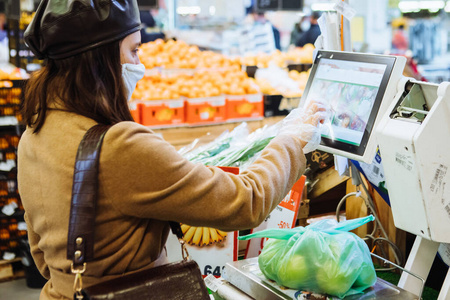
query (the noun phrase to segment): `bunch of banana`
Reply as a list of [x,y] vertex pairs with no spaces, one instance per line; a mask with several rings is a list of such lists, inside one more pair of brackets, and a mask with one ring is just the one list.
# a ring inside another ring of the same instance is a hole
[[227,233],[217,229],[206,227],[196,227],[185,224],[181,224],[181,228],[184,235],[183,239],[188,243],[192,245],[196,245],[200,246],[209,245],[213,243],[220,242],[227,236]]

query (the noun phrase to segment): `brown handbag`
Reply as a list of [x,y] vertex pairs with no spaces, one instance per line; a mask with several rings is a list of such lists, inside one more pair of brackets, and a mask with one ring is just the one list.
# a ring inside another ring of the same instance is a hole
[[95,217],[98,183],[98,169],[100,152],[103,139],[110,126],[100,125],[95,125],[87,131],[79,146],[76,158],[72,194],[68,239],[67,258],[72,261],[71,270],[75,275],[74,290],[74,299],[112,299],[116,300],[129,299],[171,299],[175,300],[188,299],[197,300],[210,299],[198,265],[195,261],[190,260],[182,238],[183,236],[179,223],[169,222],[173,233],[177,235],[181,245],[184,261],[172,263],[137,272],[85,288],[82,284],[82,275],[87,267],[86,263],[94,259],[94,239]]

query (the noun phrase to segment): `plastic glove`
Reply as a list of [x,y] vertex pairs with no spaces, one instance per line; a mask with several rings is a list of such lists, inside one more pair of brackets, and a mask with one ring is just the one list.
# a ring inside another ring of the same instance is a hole
[[327,106],[323,103],[312,101],[304,108],[297,108],[291,111],[287,117],[283,121],[278,135],[293,135],[299,137],[302,142],[303,151],[305,154],[314,151],[320,143],[321,138],[320,129],[321,123],[323,123],[327,116]]

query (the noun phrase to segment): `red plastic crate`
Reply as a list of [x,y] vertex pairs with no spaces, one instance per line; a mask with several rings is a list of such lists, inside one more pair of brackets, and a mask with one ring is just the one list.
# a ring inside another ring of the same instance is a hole
[[226,121],[226,102],[224,96],[219,96],[215,97],[211,97],[190,99],[191,98],[186,99],[185,103],[186,111],[186,123],[191,124],[216,123],[218,123]]
[[263,94],[250,94],[246,95],[226,95],[227,115],[227,120],[244,119],[261,119],[264,115],[264,109]]
[[141,123],[141,111],[140,109],[141,107],[137,101],[131,101],[133,102],[129,102],[129,106],[130,112],[135,122],[140,123]]
[[180,99],[181,100],[175,100],[146,101],[139,104],[140,108],[140,114],[141,118],[140,122],[145,126],[159,126],[180,125],[184,123],[185,119],[185,110],[184,101]]

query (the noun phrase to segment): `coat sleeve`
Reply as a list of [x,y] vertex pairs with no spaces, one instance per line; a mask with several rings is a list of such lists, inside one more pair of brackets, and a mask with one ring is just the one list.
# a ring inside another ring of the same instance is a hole
[[273,139],[260,156],[248,169],[238,175],[227,173],[216,167],[208,167],[190,162],[178,154],[175,148],[145,127],[132,122],[123,122],[112,127],[105,136],[100,162],[100,193],[110,201],[114,207],[124,214],[138,217],[180,222],[195,226],[208,226],[226,230],[233,230],[253,228],[261,223],[285,196],[304,171],[306,163],[300,140],[292,136],[280,136]]
[[26,222],[27,226],[27,234],[30,246],[30,251],[37,268],[44,278],[48,279],[50,278],[50,274],[48,266],[44,259],[44,254],[40,248],[39,249],[38,244],[40,239],[39,235],[35,233],[29,221],[26,213],[25,212],[24,218]]

